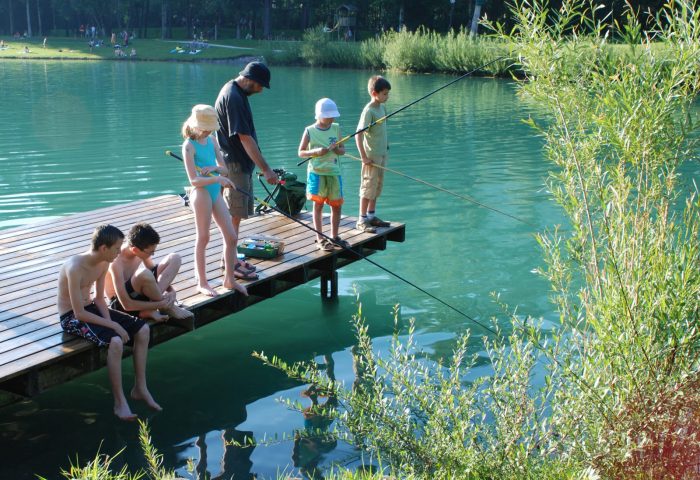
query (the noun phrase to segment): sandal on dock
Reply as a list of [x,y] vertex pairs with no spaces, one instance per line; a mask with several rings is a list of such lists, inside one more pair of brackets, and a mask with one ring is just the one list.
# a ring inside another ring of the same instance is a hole
[[258,280],[258,274],[252,271],[244,269],[241,264],[237,264],[234,269],[234,278],[241,280]]
[[316,239],[317,247],[320,251],[330,252],[334,250],[334,248],[333,244],[329,241],[324,238],[320,240]]
[[342,239],[338,236],[337,236],[333,238],[334,246],[340,249],[350,249],[350,245],[347,241]]

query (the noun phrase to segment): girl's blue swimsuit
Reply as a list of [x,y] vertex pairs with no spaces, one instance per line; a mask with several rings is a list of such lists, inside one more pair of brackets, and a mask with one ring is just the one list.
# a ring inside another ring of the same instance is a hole
[[[195,149],[194,161],[196,166],[200,169],[206,167],[215,167],[217,166],[213,140],[211,137],[207,137],[207,142],[204,146],[197,141],[190,139],[189,140]],[[215,183],[205,187],[209,193],[213,204],[221,193],[221,184]],[[218,172],[212,172],[212,175],[218,175]]]

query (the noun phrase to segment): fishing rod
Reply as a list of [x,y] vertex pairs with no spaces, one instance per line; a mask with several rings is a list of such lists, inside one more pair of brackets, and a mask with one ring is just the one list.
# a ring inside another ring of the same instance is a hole
[[[425,290],[407,279],[383,266],[351,248],[338,243],[334,239],[315,229],[311,226],[292,216],[272,205],[254,196],[249,192],[239,189],[234,185],[237,191],[275,211],[287,218],[316,233],[332,243],[366,261],[384,271],[390,275],[407,284],[482,328],[494,335],[499,335],[496,331],[485,324],[477,320],[443,300]],[[604,405],[600,397],[590,384],[565,364],[561,362],[558,358],[550,356],[550,359],[569,374],[573,379],[577,383],[590,392],[599,401],[594,406],[610,425],[612,421],[605,410]],[[180,156],[168,150],[164,153],[184,163],[184,161]],[[535,347],[545,353],[545,347],[537,340],[533,340]],[[538,361],[544,365],[544,361],[538,357]],[[198,172],[202,170],[195,165]],[[211,172],[206,176],[212,176]],[[614,411],[612,416],[616,416]]]
[[[374,126],[380,124],[389,118],[442,90],[484,68],[492,64],[505,58],[506,57],[501,56],[474,69],[447,83],[416,100],[383,117],[380,118],[369,124],[369,125],[346,136],[337,141],[334,145],[340,145],[357,135],[364,132]],[[297,166],[301,166],[311,158],[307,158],[297,163]]]
[[[443,300],[425,290],[407,279],[376,262],[359,252],[348,246],[343,245],[324,233],[317,230],[311,226],[279,209],[265,201],[254,196],[249,192],[234,186],[236,190],[249,198],[262,204],[268,208],[277,212],[289,219],[299,224],[317,234],[346,251],[350,252],[359,258],[365,260],[375,266],[392,276],[407,284],[467,319],[496,336],[497,332],[485,324],[477,320]],[[164,153],[184,163],[184,160],[178,155],[167,149]],[[195,165],[198,173],[202,170]],[[210,171],[206,176],[212,176]]]
[[[469,202],[483,208],[496,212],[534,228],[538,228],[536,226],[526,221],[512,215],[490,206],[486,205],[466,196],[462,195],[439,186],[417,178],[396,170],[392,169],[388,167],[376,164],[372,164],[372,166],[396,174],[438,190],[449,194]],[[344,156],[346,156],[352,159],[362,162],[360,158],[354,156],[346,153]]]

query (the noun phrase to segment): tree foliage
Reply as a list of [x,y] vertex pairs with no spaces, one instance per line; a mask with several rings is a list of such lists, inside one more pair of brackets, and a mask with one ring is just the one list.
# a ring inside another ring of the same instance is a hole
[[[222,32],[229,37],[243,38],[248,35],[257,38],[300,36],[305,29],[319,25],[332,29],[338,26],[337,10],[340,6],[348,4],[357,7],[356,28],[367,37],[392,29],[399,30],[404,26],[413,31],[421,27],[440,32],[469,27],[475,6],[476,0],[434,0],[202,0],[195,1],[185,0],[0,0],[0,34],[9,34],[33,31],[34,35],[55,35],[78,36],[80,25],[95,25],[99,32],[108,35],[113,31],[137,31],[140,36],[160,37],[162,25],[165,21],[168,33],[174,29],[189,38],[195,34],[213,38]],[[511,25],[516,21],[508,12],[507,3],[500,0],[486,0],[482,9],[482,16],[503,21]],[[606,7],[599,13],[609,16],[610,22],[624,17],[626,1],[622,0],[596,1]],[[664,0],[639,0],[634,2],[637,12],[658,12]],[[643,26],[647,26],[649,17],[641,15]],[[555,9],[562,0],[552,0]],[[42,26],[42,31],[37,30],[38,25]]]

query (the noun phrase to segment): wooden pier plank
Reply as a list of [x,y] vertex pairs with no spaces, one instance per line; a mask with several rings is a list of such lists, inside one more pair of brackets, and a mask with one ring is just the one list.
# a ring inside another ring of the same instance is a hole
[[[213,299],[198,293],[194,280],[193,246],[195,237],[193,215],[177,195],[166,195],[121,205],[117,205],[28,226],[0,231],[0,389],[26,395],[32,395],[55,384],[104,365],[104,357],[93,344],[61,331],[55,304],[58,272],[65,259],[88,248],[94,227],[103,223],[111,223],[126,232],[134,223],[145,221],[154,226],[161,236],[161,242],[155,256],[156,260],[169,253],[178,253],[182,258],[182,267],[173,284],[182,303],[196,313],[191,325],[177,325],[173,322],[154,325],[152,329],[152,344],[157,344],[320,276],[362,258],[359,254],[343,251],[323,252],[316,249],[314,232],[279,214],[257,216],[242,222],[240,237],[262,234],[278,237],[285,242],[285,254],[269,260],[249,259],[258,268],[259,280],[243,282],[252,294],[247,299],[223,289],[220,265],[222,239],[213,223],[211,239],[206,252],[208,277],[222,295]],[[356,218],[342,217],[340,233],[357,251],[367,255],[384,248],[387,240],[404,241],[405,226],[397,223],[372,235],[354,229]],[[298,219],[311,226],[311,215],[304,211]],[[326,215],[324,231],[328,231],[329,219]]]

